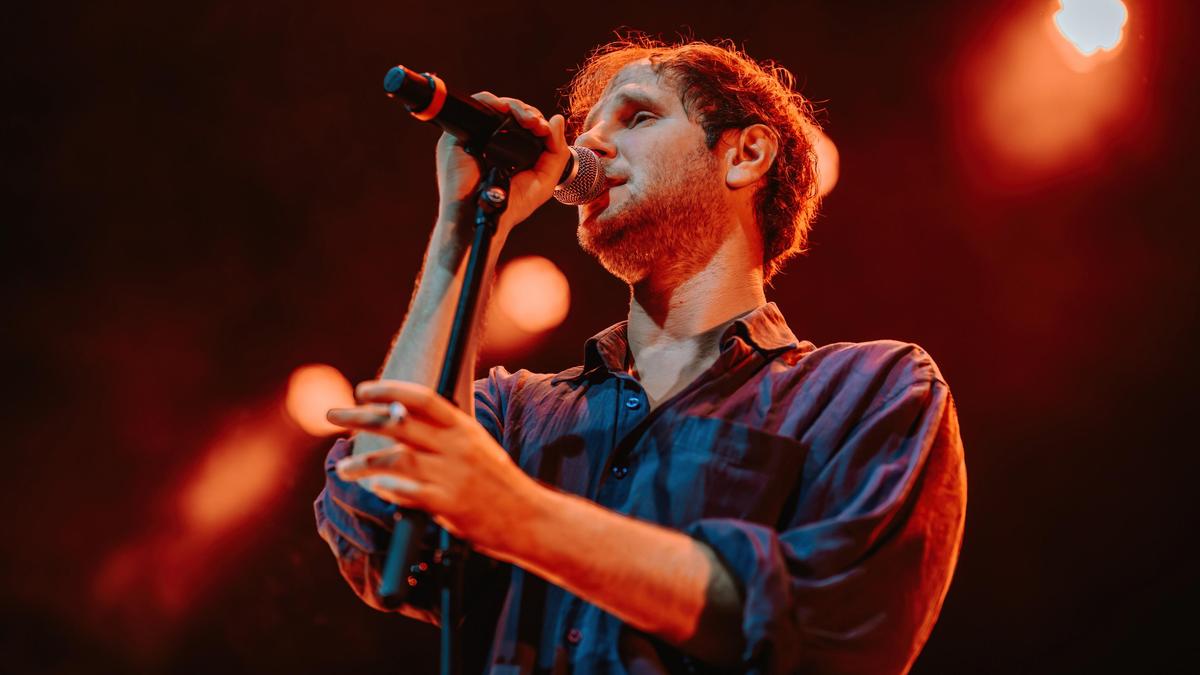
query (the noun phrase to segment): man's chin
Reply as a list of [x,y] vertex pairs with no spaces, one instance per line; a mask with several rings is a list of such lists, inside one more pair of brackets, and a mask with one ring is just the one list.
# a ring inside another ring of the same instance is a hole
[[606,271],[614,277],[628,284],[634,284],[646,277],[650,267],[643,256],[630,255],[628,251],[618,248],[612,249],[586,249]]
[[629,230],[627,225],[601,216],[581,223],[577,232],[579,244],[584,251],[595,258],[609,273],[627,283],[635,283],[646,276],[650,263],[654,256],[653,247]]

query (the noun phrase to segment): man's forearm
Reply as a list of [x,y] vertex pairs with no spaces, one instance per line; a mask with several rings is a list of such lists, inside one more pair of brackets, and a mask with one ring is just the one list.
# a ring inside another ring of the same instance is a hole
[[569,591],[611,613],[636,628],[658,636],[713,664],[736,664],[742,649],[741,612],[742,598],[734,580],[709,547],[680,532],[618,514],[585,499],[537,485],[523,500],[523,518],[505,538],[504,550],[489,552],[494,556],[517,565]]
[[[466,268],[468,244],[454,234],[454,224],[440,219],[433,230],[424,262],[408,312],[379,373],[379,379],[392,379],[414,382],[432,387],[437,385],[454,315]],[[472,386],[479,341],[479,326],[474,324],[470,332],[460,376],[456,389],[455,401],[464,410],[473,416],[473,397]],[[500,234],[493,241],[484,274],[480,298],[477,307],[477,316],[482,316],[486,307],[495,265],[504,241]],[[392,444],[392,440],[375,434],[359,433],[355,438],[354,454],[374,451]]]

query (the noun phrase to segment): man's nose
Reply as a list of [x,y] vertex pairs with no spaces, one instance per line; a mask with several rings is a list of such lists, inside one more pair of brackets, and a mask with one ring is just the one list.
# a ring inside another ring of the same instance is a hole
[[593,127],[576,138],[574,145],[588,148],[604,159],[614,159],[616,152],[616,148],[609,139],[607,135],[603,133],[602,125],[594,125]]

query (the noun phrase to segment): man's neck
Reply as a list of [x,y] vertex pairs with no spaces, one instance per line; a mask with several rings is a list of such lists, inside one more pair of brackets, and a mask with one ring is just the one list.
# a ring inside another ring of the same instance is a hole
[[761,271],[738,238],[730,238],[699,271],[684,278],[672,278],[669,272],[659,272],[632,286],[627,334],[636,374],[654,407],[682,389],[713,364],[719,353],[721,335],[735,319],[766,303]]

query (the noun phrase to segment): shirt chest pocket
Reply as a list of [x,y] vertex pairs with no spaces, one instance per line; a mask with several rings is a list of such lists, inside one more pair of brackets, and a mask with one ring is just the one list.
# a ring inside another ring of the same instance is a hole
[[643,494],[650,492],[659,502],[651,508],[660,523],[681,527],[701,518],[734,518],[774,525],[798,483],[807,452],[803,444],[796,440],[732,421],[705,417],[682,417],[653,430],[640,462],[644,464],[643,478],[653,481],[653,485],[642,485]]

